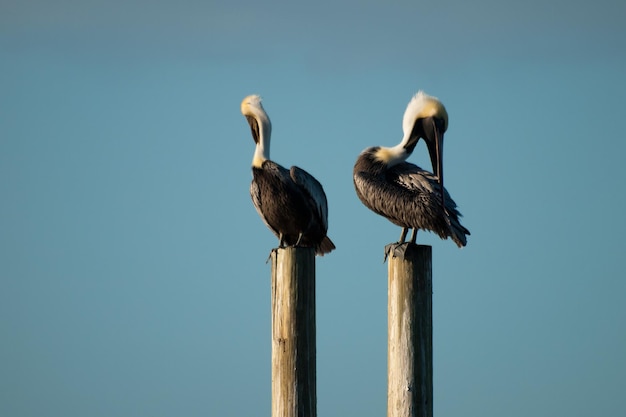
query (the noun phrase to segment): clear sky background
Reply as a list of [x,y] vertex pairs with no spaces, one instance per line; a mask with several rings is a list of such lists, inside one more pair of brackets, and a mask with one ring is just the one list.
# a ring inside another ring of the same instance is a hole
[[[411,96],[420,89],[443,100],[451,119],[444,146],[446,184],[472,233],[466,249],[422,232],[418,242],[433,246],[434,406],[436,416],[616,416],[626,409],[625,211],[626,5],[623,1],[390,1],[257,2],[253,1],[0,1],[0,415],[13,417],[262,416],[270,415],[270,267],[265,261],[277,241],[256,214],[249,196],[253,139],[238,106],[245,95],[259,93],[273,123],[272,158],[283,165],[304,167],[323,183],[329,200],[329,234],[338,250],[317,260],[317,351],[318,415],[375,417],[386,415],[387,281],[382,248],[399,237],[400,229],[366,209],[355,196],[350,172],[359,152],[370,145],[395,145],[401,138],[401,117]],[[421,142],[410,160],[430,169],[425,145]]]

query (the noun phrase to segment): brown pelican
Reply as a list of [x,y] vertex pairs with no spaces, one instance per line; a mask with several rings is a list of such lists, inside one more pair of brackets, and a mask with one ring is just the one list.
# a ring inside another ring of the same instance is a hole
[[[356,193],[365,206],[403,228],[399,243],[404,243],[408,229],[413,229],[411,242],[415,244],[417,229],[434,231],[443,239],[450,237],[460,248],[467,244],[466,236],[471,233],[459,223],[460,214],[455,203],[443,186],[442,152],[443,136],[448,124],[448,116],[444,106],[438,99],[419,91],[409,103],[403,117],[403,129],[404,135],[401,142],[393,147],[384,147],[380,146],[367,148],[360,154],[354,166],[353,177]],[[406,161],[413,151],[420,138],[425,140],[429,153],[434,174]]]
[[292,246],[302,246],[315,247],[316,255],[323,255],[335,249],[333,242],[327,237],[328,217],[327,199],[321,184],[305,170],[292,166],[289,170],[269,159],[271,130],[271,122],[261,103],[261,98],[255,94],[245,97],[241,104],[241,111],[248,121],[256,147],[252,162],[252,170],[253,178],[250,189],[252,200],[257,211],[264,222],[279,239],[279,247]]

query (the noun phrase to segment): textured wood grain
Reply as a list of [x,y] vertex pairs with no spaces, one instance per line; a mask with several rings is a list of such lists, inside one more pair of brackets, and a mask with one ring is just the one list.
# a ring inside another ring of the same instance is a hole
[[432,247],[405,243],[406,248],[387,248],[388,252],[388,342],[388,417],[433,417],[432,322]]
[[315,252],[313,248],[287,247],[272,251],[271,303],[272,312],[272,417],[316,417],[316,343],[315,300]]

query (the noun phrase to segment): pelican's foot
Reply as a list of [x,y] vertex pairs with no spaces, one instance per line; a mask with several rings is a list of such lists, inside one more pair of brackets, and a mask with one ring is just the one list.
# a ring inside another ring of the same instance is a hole
[[395,242],[397,243],[392,243],[385,246],[385,253],[383,262],[385,262],[390,254],[393,257],[400,257],[404,258],[407,251],[409,247],[413,245],[411,242]]
[[271,258],[273,253],[278,252],[278,250],[282,249],[291,248],[308,248],[312,246],[310,246],[296,243],[297,244],[289,245],[279,245],[279,247],[273,248],[270,252],[268,257],[266,261],[266,265],[268,263]]
[[279,249],[281,249],[281,246],[274,248],[270,250],[270,252],[266,261],[266,264],[269,263],[270,259],[271,259],[273,254],[278,252]]

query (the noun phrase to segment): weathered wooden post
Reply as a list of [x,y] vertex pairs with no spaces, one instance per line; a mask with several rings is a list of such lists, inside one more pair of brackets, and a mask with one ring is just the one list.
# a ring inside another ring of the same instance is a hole
[[271,290],[272,324],[272,417],[316,417],[316,333],[315,310],[315,252],[314,248],[294,247],[273,249],[271,256],[272,262]]
[[401,245],[392,244],[385,248],[388,258],[388,398],[387,417],[433,417],[432,317],[432,247],[405,243]]

